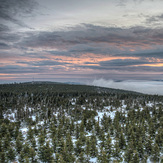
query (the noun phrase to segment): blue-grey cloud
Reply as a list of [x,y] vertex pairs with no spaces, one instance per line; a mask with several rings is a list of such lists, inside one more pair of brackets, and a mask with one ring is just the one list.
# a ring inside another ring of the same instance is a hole
[[0,41],[0,49],[6,49],[10,47],[5,43],[1,43]]
[[14,43],[20,40],[20,39],[22,35],[18,34],[10,33],[1,33],[0,38],[0,40],[5,41],[7,43],[13,42]]
[[108,70],[106,71],[113,70],[117,70],[115,71],[123,73],[126,72],[135,72],[133,73],[138,72],[163,72],[163,67],[158,67],[142,66],[136,67],[132,66],[134,67],[130,67],[124,66],[125,67],[115,66],[100,66],[88,65],[90,66],[84,65],[86,66],[79,66],[79,67],[87,69],[100,70]]
[[20,26],[27,27],[28,27],[21,19],[20,21],[20,17],[25,15],[25,16],[29,15],[27,16],[31,15],[31,14],[35,8],[35,7],[37,4],[35,0],[0,0],[0,20],[4,22],[6,21],[11,22]]
[[[110,66],[119,66],[117,67],[128,66],[126,67],[131,66],[135,66],[145,64],[149,64],[149,61],[141,60],[127,59],[122,59],[124,60],[120,59],[114,59],[116,60],[112,60],[99,62],[100,66],[107,66],[105,67]],[[150,64],[155,64],[159,62],[157,62],[150,62]]]
[[[75,54],[77,55],[83,53],[89,53],[110,55],[119,54],[119,53],[125,55],[125,53],[130,53],[133,55],[129,50],[134,47],[137,52],[146,54],[153,50],[154,53],[158,53],[162,50],[163,52],[163,29],[153,29],[142,27],[134,27],[126,29],[127,28],[115,28],[96,26],[84,24],[79,27],[73,28],[67,31],[39,32],[31,34],[23,39],[19,44],[20,46],[25,47],[37,48],[40,47],[48,48],[48,50],[51,54],[62,55],[68,55]],[[55,51],[49,49],[53,49],[58,49]],[[149,46],[153,48],[148,49]]]
[[42,68],[34,67],[26,67],[15,65],[8,65],[6,66],[0,67],[0,73],[1,73],[5,74],[3,73],[10,74],[18,74],[33,73],[40,73],[46,71]]
[[162,14],[153,16],[148,17],[150,16],[148,16],[146,20],[146,23],[160,23],[160,20],[162,23],[163,17],[163,12]]
[[163,67],[151,66],[153,67],[149,66],[152,65],[160,63],[162,64],[162,62],[150,62],[147,60],[141,60],[125,59],[117,59],[113,60],[97,62],[94,64],[98,64],[96,65],[92,65],[88,62],[84,63],[87,65],[84,65],[80,66],[80,67],[88,69],[99,70],[115,70],[121,72],[125,72],[123,71],[130,72],[161,72],[163,71]]
[[9,32],[9,30],[8,26],[4,25],[5,24],[0,24],[0,30],[1,34],[3,32]]
[[[35,73],[40,74],[47,74],[48,72],[50,73],[49,67],[47,66],[33,66],[31,65],[30,67],[30,65],[27,67],[16,65],[8,65],[0,67],[0,73],[5,74],[25,74],[30,73],[37,74]],[[59,67],[53,67],[52,70],[53,71],[59,70],[63,68]]]
[[163,51],[159,52],[155,51],[156,52],[148,52],[140,53],[142,52],[138,53],[132,53],[118,54],[113,55],[116,56],[125,56],[132,57],[137,56],[135,57],[149,58],[157,58],[162,59],[163,57]]
[[44,60],[42,61],[34,61],[30,62],[22,61],[18,61],[17,63],[25,64],[35,66],[40,66],[38,67],[43,66],[54,66],[61,65],[70,64],[68,63],[55,61],[49,60]]

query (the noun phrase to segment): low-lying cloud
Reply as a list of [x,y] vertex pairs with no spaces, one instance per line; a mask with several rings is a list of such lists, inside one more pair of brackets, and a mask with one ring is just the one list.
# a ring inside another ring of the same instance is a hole
[[97,81],[97,79],[92,82],[92,85],[97,86],[105,87],[110,88],[120,89],[133,91],[149,94],[154,94],[163,95],[163,82],[161,81],[145,81],[133,80],[129,80],[118,82],[112,80],[98,79]]

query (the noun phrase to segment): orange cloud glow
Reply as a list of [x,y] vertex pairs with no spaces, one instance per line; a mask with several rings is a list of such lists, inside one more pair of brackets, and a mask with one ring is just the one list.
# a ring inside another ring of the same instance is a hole
[[[103,61],[108,61],[118,59],[124,60],[127,59],[133,59],[137,60],[140,58],[138,57],[123,57],[119,56],[115,57],[102,55],[98,54],[100,55],[96,55],[92,53],[86,53],[88,54],[84,54],[79,57],[74,58],[76,57],[62,56],[56,56],[48,55],[49,58],[53,60],[58,60],[56,61],[70,63],[76,65],[76,64],[79,65],[85,65],[86,62],[91,63],[90,65],[99,65],[96,63]],[[88,63],[87,65],[89,65]]]
[[138,66],[143,66],[156,67],[163,67],[163,63],[158,63],[154,64],[146,64],[140,65]]

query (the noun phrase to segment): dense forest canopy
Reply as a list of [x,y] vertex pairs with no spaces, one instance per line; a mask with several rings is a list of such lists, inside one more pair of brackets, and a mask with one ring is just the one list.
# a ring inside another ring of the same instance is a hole
[[0,85],[0,162],[4,163],[7,162],[45,162],[49,163],[54,162],[63,163],[72,162],[97,162],[101,163],[114,162],[157,162],[161,161],[163,154],[163,96],[153,95],[148,95],[135,92],[81,85],[71,85],[58,83],[44,82],[36,82],[34,83],[6,84]]

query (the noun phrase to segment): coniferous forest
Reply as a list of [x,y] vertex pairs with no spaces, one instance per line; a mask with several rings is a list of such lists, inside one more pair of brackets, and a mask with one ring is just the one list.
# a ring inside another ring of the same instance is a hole
[[153,95],[148,95],[135,92],[104,88],[91,86],[62,84],[58,83],[42,82],[36,82],[34,83],[6,84],[0,85],[0,162],[3,163],[17,162],[22,163],[89,163],[93,162],[102,163],[117,162],[132,163],[161,162],[163,159],[163,96]]

